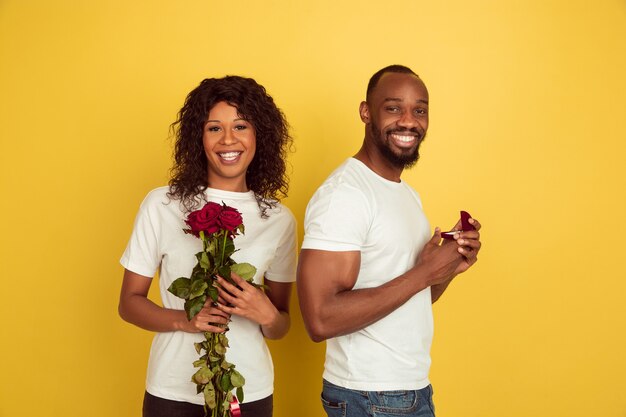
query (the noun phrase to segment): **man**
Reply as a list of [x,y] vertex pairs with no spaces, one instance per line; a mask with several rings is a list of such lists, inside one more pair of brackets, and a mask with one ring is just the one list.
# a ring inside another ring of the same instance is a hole
[[419,156],[419,148],[428,130],[428,91],[420,78],[407,67],[394,65],[382,69],[373,75],[368,85],[366,99],[360,106],[360,116],[365,125],[365,136],[361,149],[333,172],[308,203],[305,221],[305,234],[298,270],[298,290],[301,309],[309,335],[316,342],[327,340],[322,402],[328,416],[365,416],[377,413],[396,413],[406,416],[435,416],[428,376],[433,328],[432,305],[442,294],[453,278],[475,263],[480,246],[478,220],[470,220],[477,230],[462,232],[460,221],[455,227],[454,240],[442,240],[440,228],[436,228],[432,237],[418,194],[399,178],[403,170],[415,164]]

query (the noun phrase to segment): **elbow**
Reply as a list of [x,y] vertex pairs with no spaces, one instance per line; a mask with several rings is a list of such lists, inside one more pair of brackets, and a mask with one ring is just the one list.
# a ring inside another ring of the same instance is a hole
[[129,317],[127,309],[123,300],[120,300],[119,304],[118,305],[118,313],[119,315],[124,321],[129,322]]
[[330,333],[328,328],[323,324],[322,320],[316,319],[305,319],[305,327],[310,338],[314,342],[318,343],[326,340],[335,336]]
[[309,335],[312,341],[316,343],[319,343],[326,340],[328,337],[325,336],[325,335],[317,333],[313,333],[309,332]]

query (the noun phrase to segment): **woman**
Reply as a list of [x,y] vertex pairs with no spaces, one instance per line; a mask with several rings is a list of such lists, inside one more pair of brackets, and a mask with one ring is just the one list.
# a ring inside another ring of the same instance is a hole
[[[192,364],[198,357],[193,343],[203,341],[203,332],[222,332],[228,322],[230,346],[226,357],[245,378],[245,402],[241,404],[242,416],[272,416],[273,366],[264,338],[279,339],[287,333],[290,325],[289,300],[296,265],[296,233],[294,216],[277,201],[286,194],[285,156],[291,141],[286,120],[264,88],[251,79],[235,76],[228,76],[220,79],[206,79],[188,95],[173,127],[176,134],[173,170],[169,185],[151,191],[141,205],[130,240],[121,260],[125,270],[118,311],[123,319],[144,329],[157,332],[151,348],[143,413],[145,417],[170,416],[204,416],[204,397],[196,393],[196,385],[190,379],[196,370]],[[216,307],[209,303],[189,322],[183,309],[185,301],[166,291],[174,279],[189,276],[196,262],[194,254],[201,250],[201,240],[183,231],[186,214],[201,207],[208,201],[228,204],[242,213],[246,234],[235,237],[234,243],[238,250],[232,257],[237,262],[248,262],[257,267],[255,283],[264,283],[269,289],[265,292],[234,276],[240,288],[234,287],[220,278],[219,282],[228,292],[220,291],[221,301]],[[146,297],[156,271],[160,275],[160,292],[164,307],[158,306]]]

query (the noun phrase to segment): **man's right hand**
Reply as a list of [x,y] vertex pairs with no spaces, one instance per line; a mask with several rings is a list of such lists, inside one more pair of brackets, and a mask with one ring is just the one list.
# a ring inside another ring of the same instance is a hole
[[458,251],[459,246],[451,242],[448,244],[441,244],[442,238],[440,229],[436,228],[433,235],[424,247],[418,256],[414,269],[420,269],[424,272],[420,275],[426,279],[425,286],[432,286],[444,283],[449,281],[456,275],[456,271],[464,260],[463,254]]

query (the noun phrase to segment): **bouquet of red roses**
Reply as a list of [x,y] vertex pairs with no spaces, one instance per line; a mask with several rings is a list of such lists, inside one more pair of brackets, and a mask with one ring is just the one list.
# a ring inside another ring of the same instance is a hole
[[[203,241],[203,250],[196,254],[197,263],[193,269],[190,278],[182,277],[175,280],[167,290],[178,297],[185,299],[184,307],[189,320],[199,313],[209,298],[215,303],[218,301],[217,274],[235,285],[231,278],[231,271],[251,283],[257,269],[249,263],[236,263],[230,257],[235,251],[233,240],[238,233],[244,233],[244,227],[241,215],[237,210],[224,204],[209,202],[199,210],[189,213],[185,221],[190,229],[183,229],[185,233],[192,234]],[[225,333],[204,332],[205,341],[195,344],[196,350],[201,357],[192,364],[199,369],[191,378],[196,385],[198,394],[203,393],[205,401],[205,410],[207,414],[211,409],[211,417],[226,417],[233,403],[233,410],[238,409],[237,400],[243,401],[243,393],[244,377],[235,369],[235,365],[225,361],[225,354],[228,347],[228,340]],[[232,391],[235,387],[238,398],[234,398]]]

